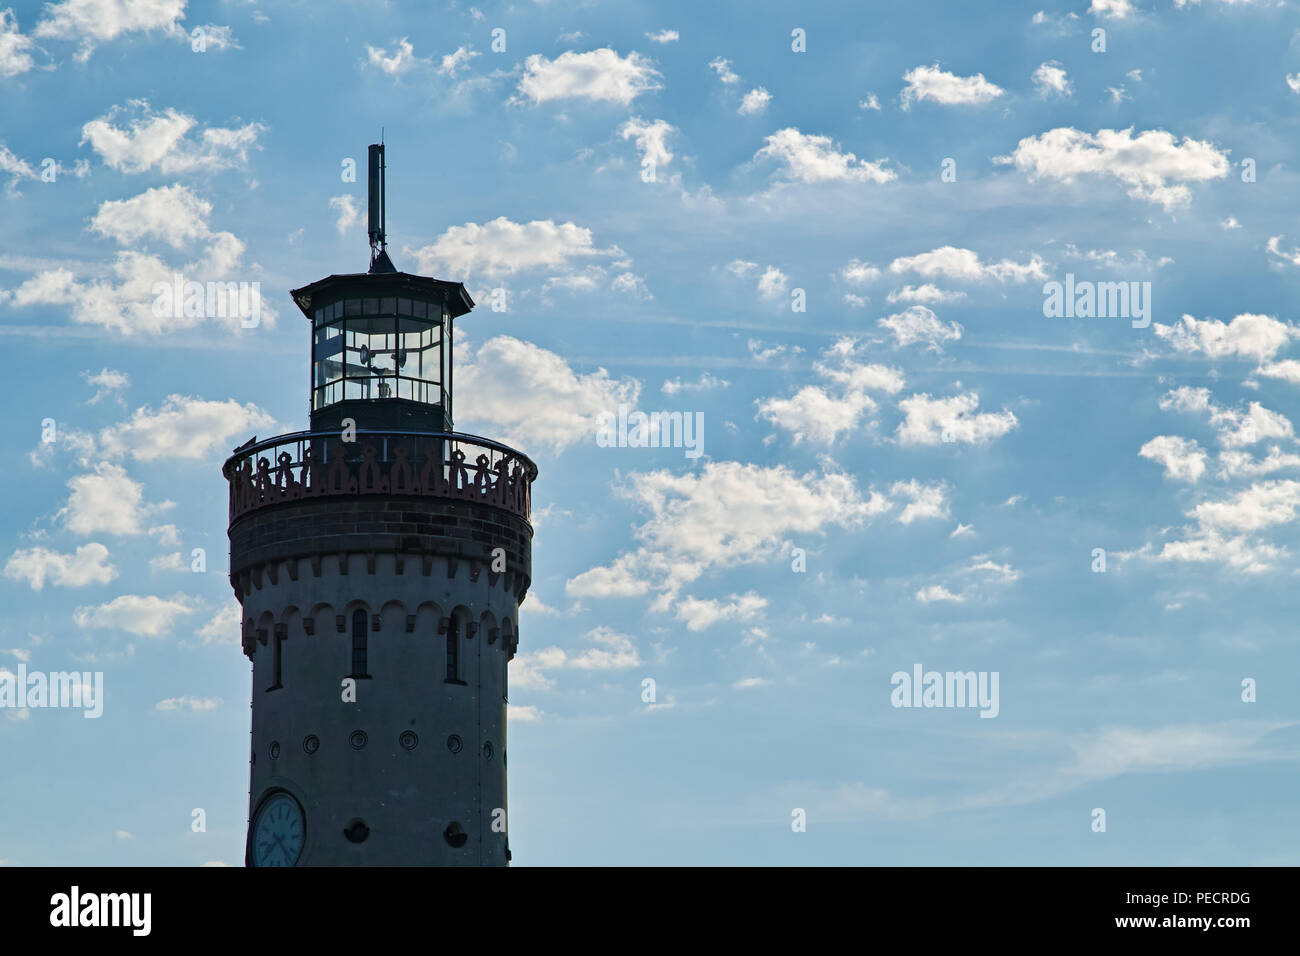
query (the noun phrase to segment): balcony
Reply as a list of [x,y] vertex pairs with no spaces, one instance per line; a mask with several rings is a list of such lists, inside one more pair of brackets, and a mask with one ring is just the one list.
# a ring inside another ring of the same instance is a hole
[[405,431],[373,431],[356,428],[354,440],[344,443],[342,430],[296,432],[240,448],[223,464],[223,474],[229,482],[229,523],[251,512],[280,504],[336,496],[423,496],[467,501],[500,508],[526,520],[530,520],[531,486],[539,471],[526,455],[497,442],[456,432]]

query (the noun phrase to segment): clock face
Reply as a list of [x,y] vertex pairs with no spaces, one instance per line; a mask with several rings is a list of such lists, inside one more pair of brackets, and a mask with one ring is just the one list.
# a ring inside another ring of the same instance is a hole
[[305,833],[304,814],[297,800],[286,791],[278,791],[263,801],[254,818],[252,838],[252,865],[259,867],[280,867],[295,866],[303,848]]

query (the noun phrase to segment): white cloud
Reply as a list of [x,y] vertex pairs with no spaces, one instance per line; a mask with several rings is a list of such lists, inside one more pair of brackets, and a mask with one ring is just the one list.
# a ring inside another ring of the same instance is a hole
[[895,394],[905,385],[901,371],[883,365],[866,363],[859,360],[860,345],[852,339],[843,338],[824,351],[814,370],[827,385],[806,385],[789,398],[771,397],[759,400],[756,417],[792,434],[795,444],[807,439],[814,443],[831,444],[842,435],[856,429],[864,413],[874,412],[878,405],[867,393],[872,390]]
[[1160,552],[1155,556],[1155,560],[1162,562],[1195,563],[1214,563],[1225,564],[1244,573],[1257,574],[1271,570],[1285,555],[1285,551],[1275,546],[1252,540],[1243,535],[1228,538],[1214,531],[1206,532],[1202,531],[1182,540],[1166,542]]
[[963,569],[963,574],[979,574],[986,575],[996,583],[1005,584],[1014,583],[1020,579],[1022,574],[1019,570],[1015,569],[1008,563],[999,564],[991,560],[985,555],[976,555],[969,566]]
[[672,160],[673,154],[667,144],[667,137],[678,130],[661,118],[649,124],[638,116],[626,121],[618,130],[622,140],[634,139],[643,168],[648,164],[654,168],[666,167]]
[[138,461],[153,461],[161,459],[203,459],[216,452],[227,452],[232,439],[276,424],[272,417],[252,403],[242,405],[234,399],[216,401],[170,394],[156,413],[148,405],[138,408],[130,419],[101,430],[98,443],[104,454],[114,456],[128,455]]
[[546,672],[561,669],[573,669],[591,671],[621,671],[640,666],[643,662],[631,637],[604,626],[599,626],[588,632],[584,639],[591,645],[573,654],[557,646],[549,646],[534,652],[517,655],[512,662],[510,681],[512,687],[534,689],[548,689],[554,686],[554,679]]
[[1122,271],[1146,271],[1162,268],[1173,263],[1173,259],[1167,256],[1152,260],[1144,250],[1138,249],[1131,253],[1127,258],[1115,249],[1103,249],[1081,250],[1072,243],[1066,243],[1064,253],[1065,258],[1081,259],[1105,268]]
[[882,274],[880,269],[876,267],[857,259],[853,259],[837,273],[840,280],[850,285],[857,286],[865,285],[878,279]]
[[119,466],[104,462],[99,464],[93,472],[75,476],[66,483],[71,490],[68,502],[59,513],[68,529],[74,533],[88,535],[102,532],[110,534],[133,535],[144,533],[146,516],[152,510],[144,505],[142,486],[127,475],[124,469]]
[[1230,164],[1226,154],[1207,141],[1198,141],[1186,136],[1180,144],[1172,133],[1162,130],[1146,130],[1134,136],[1132,127],[1125,130],[1103,129],[1091,134],[1069,127],[1059,127],[1039,135],[1023,138],[1010,155],[993,158],[995,162],[1014,165],[1033,181],[1045,178],[1070,183],[1079,175],[1111,176],[1128,186],[1128,196],[1159,204],[1167,210],[1190,203],[1191,193],[1187,184],[1226,177]]
[[887,296],[886,301],[891,304],[906,302],[925,304],[942,304],[960,301],[966,297],[966,293],[962,291],[951,291],[943,290],[930,283],[925,283],[918,286],[906,285],[898,289],[891,290]]
[[589,569],[566,582],[566,592],[573,596],[605,598],[614,597],[632,597],[644,595],[650,590],[650,583],[642,577],[638,555],[625,553],[606,566]]
[[1285,81],[1287,86],[1294,92],[1300,94],[1300,73],[1294,74],[1285,74]]
[[995,263],[983,263],[973,250],[946,245],[914,256],[897,258],[889,265],[889,271],[895,274],[912,271],[926,278],[942,277],[965,281],[983,281],[991,279],[1021,283],[1031,279],[1042,280],[1047,278],[1044,261],[1037,255],[1032,255],[1028,263],[1018,263],[1008,258]]
[[741,115],[755,115],[763,113],[772,99],[771,95],[765,88],[760,86],[753,89],[746,93],[737,111]]
[[654,296],[650,293],[643,277],[638,276],[631,272],[624,272],[614,277],[610,285],[611,290],[631,295],[639,300],[649,300]]
[[917,591],[915,597],[918,602],[925,604],[941,602],[963,603],[965,599],[963,595],[955,594],[942,585],[937,584],[924,587]]
[[1175,436],[1161,435],[1154,438],[1143,445],[1139,451],[1139,456],[1152,460],[1165,468],[1165,476],[1173,480],[1196,483],[1206,470],[1207,454],[1195,440]]
[[363,219],[360,209],[354,197],[348,194],[344,194],[329,198],[329,208],[337,213],[336,228],[339,235],[345,235],[347,230],[362,223]]
[[548,277],[542,284],[542,292],[548,292],[554,289],[560,289],[570,292],[589,292],[594,291],[600,287],[606,274],[604,269],[598,266],[588,265],[579,270]]
[[1004,90],[985,79],[982,73],[965,78],[942,70],[937,63],[932,66],[919,66],[902,75],[907,85],[901,93],[901,106],[906,111],[915,102],[931,100],[941,105],[984,105],[1003,95]]
[[207,623],[195,633],[203,644],[224,643],[234,645],[241,640],[241,607],[238,602],[232,599],[227,603],[223,604]]
[[1109,727],[1089,734],[1049,735],[1045,740],[1053,750],[1074,754],[1070,760],[1044,773],[1041,767],[1009,779],[1003,778],[989,789],[940,800],[894,795],[885,790],[860,783],[818,788],[802,782],[776,790],[743,812],[757,820],[771,815],[770,806],[803,806],[820,821],[876,820],[916,820],[947,812],[1021,806],[1051,798],[1124,774],[1181,772],[1275,760],[1294,760],[1283,735],[1270,742],[1269,735],[1295,725],[1291,723],[1235,720],[1214,724],[1170,726],[1153,728]]
[[899,407],[905,417],[895,430],[899,445],[935,445],[945,442],[980,444],[989,442],[1006,434],[1018,426],[1018,421],[1014,413],[1006,409],[997,413],[978,413],[979,399],[975,392],[933,399],[928,393],[915,394],[899,402]]
[[109,41],[127,33],[161,31],[165,34],[182,37],[188,36],[178,21],[184,19],[186,0],[64,0],[54,3],[47,3],[34,32],[35,37],[76,41],[80,45],[75,59],[84,63],[99,43]]
[[680,39],[678,31],[669,29],[665,29],[654,33],[645,33],[646,38],[653,42],[660,44],[667,44],[676,42]]
[[576,373],[561,356],[533,344],[508,336],[497,336],[469,355],[461,357],[456,371],[457,387],[475,399],[465,410],[468,420],[491,427],[490,433],[526,452],[545,446],[557,452],[596,433],[603,413],[616,413],[620,403],[635,406],[641,385],[635,380],[614,380],[603,367],[587,374]]
[[1054,95],[1067,97],[1073,94],[1073,89],[1064,69],[1058,61],[1048,61],[1039,65],[1034,72],[1032,77],[1036,90],[1041,97],[1046,98]]
[[734,620],[748,621],[754,618],[768,605],[767,600],[752,590],[742,594],[732,594],[726,600],[700,599],[690,596],[681,599],[676,606],[676,618],[685,622],[688,630],[693,631],[704,630],[721,621]]
[[169,599],[153,596],[122,595],[107,603],[91,607],[77,607],[72,617],[77,626],[83,629],[117,629],[139,636],[156,637],[163,636],[171,630],[178,619],[191,613],[195,609],[192,600],[180,595]]
[[1280,243],[1284,236],[1280,235],[1270,237],[1267,241],[1266,246],[1268,253],[1292,265],[1300,266],[1300,247],[1294,247],[1288,251],[1281,250]]
[[212,697],[204,698],[189,696],[180,696],[159,701],[155,706],[155,710],[167,712],[187,710],[191,712],[207,712],[217,710],[221,703],[221,698]]
[[590,229],[568,222],[558,224],[552,220],[536,220],[526,223],[515,223],[503,216],[483,224],[469,223],[449,228],[430,245],[414,250],[419,270],[425,274],[443,275],[463,281],[481,275],[489,281],[532,270],[556,270],[572,274],[576,262],[600,258],[622,259],[625,255],[616,245],[605,250],[596,246]]
[[135,99],[122,106],[114,106],[103,116],[88,122],[82,128],[82,144],[88,143],[108,167],[126,173],[140,173],[155,169],[166,175],[200,172],[209,173],[228,168],[239,168],[247,165],[249,150],[257,146],[258,137],[267,129],[257,121],[231,128],[207,127],[202,129],[196,139],[188,135],[198,127],[198,120],[173,108],[155,112],[147,100]]
[[512,721],[527,722],[537,722],[541,720],[544,714],[536,705],[523,705],[507,704],[507,718]]
[[580,98],[598,102],[613,102],[627,107],[639,94],[662,88],[657,81],[660,77],[652,61],[635,52],[624,58],[612,49],[603,48],[583,53],[565,52],[553,61],[540,54],[530,55],[525,61],[523,75],[518,85],[518,93],[535,105],[554,100]]
[[1300,455],[1285,453],[1277,446],[1271,446],[1266,457],[1261,459],[1255,458],[1250,452],[1237,450],[1224,450],[1219,453],[1218,458],[1220,468],[1218,478],[1227,479],[1242,477],[1256,477],[1284,469],[1300,467]]
[[1088,12],[1094,15],[1114,19],[1123,19],[1133,14],[1133,8],[1130,0],[1092,0]]
[[[213,24],[209,23],[196,26],[184,39],[192,44],[200,37],[203,45],[203,52],[217,52],[229,49],[243,49],[233,34],[231,26]],[[193,30],[200,30],[199,37],[195,36]]]
[[[180,304],[160,307],[158,289],[165,288],[170,295],[177,274],[187,281],[223,281],[239,264],[245,247],[232,233],[212,231],[207,221],[213,206],[182,185],[152,188],[132,198],[102,202],[89,228],[131,249],[118,252],[107,270],[118,280],[96,278],[83,282],[70,267],[56,266],[35,274],[12,291],[11,306],[22,307],[37,305],[66,305],[73,322],[96,325],[125,335],[168,332],[190,328],[209,320],[233,329],[240,326],[239,301],[250,310],[256,308],[261,326],[274,326],[278,311],[261,297],[257,286],[247,286],[237,295],[219,299],[211,287],[205,301],[200,296],[192,303],[183,293]],[[134,247],[153,238],[175,249],[198,245],[196,261],[177,267]]]
[[168,571],[175,572],[189,571],[190,567],[179,552],[172,552],[167,554],[160,555],[150,559],[149,564],[150,570],[155,573]]
[[784,466],[765,467],[751,463],[708,461],[702,468],[679,475],[664,470],[628,475],[617,491],[651,515],[634,533],[641,546],[604,567],[582,573],[566,582],[566,591],[575,596],[611,594],[610,584],[617,583],[622,594],[662,591],[653,608],[666,611],[680,588],[712,569],[770,560],[788,548],[792,534],[803,540],[832,526],[855,528],[907,501],[914,505],[927,497],[927,486],[896,483],[890,495],[874,491],[864,499],[850,475],[840,472],[798,474]]
[[152,188],[129,199],[103,202],[90,223],[90,229],[123,245],[135,245],[146,239],[158,239],[175,248],[180,248],[211,235],[208,223],[212,205],[182,185]]
[[1271,378],[1276,378],[1292,384],[1300,384],[1300,360],[1292,359],[1287,359],[1276,362],[1263,364],[1255,370],[1253,374]]
[[1073,744],[1074,758],[1066,776],[1083,780],[1106,778],[1134,772],[1164,772],[1200,769],[1217,765],[1238,764],[1266,759],[1267,747],[1261,745],[1268,734],[1293,725],[1287,723],[1237,720],[1214,725],[1187,725],[1143,729],[1119,727],[1107,728],[1088,738],[1082,738]]
[[946,484],[940,483],[926,485],[915,479],[904,482],[896,482],[891,486],[889,494],[897,501],[907,501],[896,518],[898,523],[908,525],[919,519],[939,519],[948,517],[949,509]]
[[33,49],[34,44],[31,38],[22,34],[16,17],[11,9],[0,10],[0,79],[9,78],[31,70],[36,65],[29,51]]
[[1265,408],[1259,402],[1251,402],[1246,411],[1228,408],[1213,402],[1208,389],[1183,386],[1166,393],[1158,403],[1162,410],[1189,413],[1207,413],[1211,426],[1217,430],[1219,443],[1228,448],[1237,448],[1270,438],[1294,438],[1293,424],[1283,415]]
[[[35,181],[42,180],[47,171],[53,174],[52,182],[59,177],[83,178],[90,173],[90,161],[81,159],[75,160],[72,167],[51,158],[46,158],[41,161],[42,168],[40,174],[31,164],[14,153],[4,145],[0,145],[0,173],[8,174],[10,178],[6,188],[9,195],[19,195],[18,185],[25,180]],[[0,292],[0,302],[5,296]]]
[[1260,481],[1224,500],[1204,502],[1196,506],[1188,515],[1196,519],[1202,528],[1217,531],[1255,531],[1277,524],[1289,523],[1295,520],[1300,503],[1300,482],[1292,480],[1275,480]]
[[859,108],[864,110],[881,111],[881,106],[878,98],[875,93],[868,93],[867,97],[859,102]]
[[767,299],[776,299],[784,296],[788,287],[788,276],[778,268],[774,266],[768,266],[758,281],[757,290],[760,296]]
[[670,396],[685,392],[701,392],[719,388],[729,387],[730,382],[719,378],[706,371],[701,373],[696,382],[686,382],[679,377],[665,381],[661,387],[662,392]]
[[1201,353],[1211,358],[1241,357],[1261,362],[1271,359],[1293,339],[1300,337],[1300,329],[1267,315],[1244,313],[1233,318],[1229,324],[1213,319],[1198,320],[1187,314],[1182,315],[1179,322],[1172,325],[1153,324],[1156,335],[1168,341],[1176,351],[1186,353]]
[[763,147],[755,154],[755,160],[769,158],[776,160],[781,164],[787,179],[808,184],[824,182],[864,182],[885,183],[897,179],[897,173],[883,167],[884,160],[873,162],[858,159],[852,152],[839,152],[829,137],[802,133],[797,128],[787,127],[768,136]]
[[946,324],[938,318],[932,310],[923,305],[914,305],[901,312],[878,320],[877,324],[893,333],[897,347],[901,348],[916,343],[924,343],[929,351],[942,351],[942,343],[960,341],[964,329],[959,323],[953,322]]
[[730,69],[730,60],[719,57],[713,60],[708,64],[717,74],[723,83],[729,85],[733,85],[741,82],[741,77]]
[[437,73],[455,78],[458,72],[469,64],[472,59],[482,54],[469,47],[460,46],[453,53],[443,55]]
[[788,398],[768,398],[760,400],[756,417],[767,420],[774,426],[790,432],[796,444],[806,439],[814,443],[831,444],[843,434],[855,430],[864,412],[875,411],[876,403],[862,391],[852,391],[836,395],[819,386],[807,385]]
[[585,639],[596,645],[567,656],[565,667],[586,670],[624,670],[642,665],[642,661],[631,637],[604,626],[599,626],[588,632]]
[[747,689],[768,686],[772,684],[771,680],[759,677],[740,678],[731,685],[737,689]]
[[[1186,513],[1194,522],[1183,539],[1166,542],[1158,553],[1152,554],[1150,544],[1135,553],[1163,562],[1224,564],[1244,573],[1257,574],[1272,570],[1286,555],[1285,549],[1250,536],[1255,533],[1295,521],[1300,504],[1300,482],[1292,480],[1268,480],[1256,482],[1222,500],[1202,502]],[[1228,467],[1239,464],[1235,459],[1229,459]]]
[[82,374],[87,383],[96,389],[95,394],[88,400],[87,404],[97,404],[107,397],[111,397],[122,403],[121,393],[130,386],[130,377],[125,373],[105,367],[99,373],[83,372]]
[[179,529],[173,524],[169,523],[148,528],[148,533],[153,536],[160,546],[165,547],[177,547],[180,543]]
[[42,547],[17,550],[9,559],[4,570],[5,576],[14,580],[25,581],[34,590],[41,591],[46,582],[63,587],[80,587],[92,584],[107,584],[117,576],[117,570],[109,561],[109,551],[103,544],[93,542],[78,546],[75,553],[65,554]]
[[420,62],[414,55],[413,45],[404,36],[396,44],[394,51],[390,56],[386,48],[366,46],[367,58],[368,65],[374,67],[391,76],[399,76],[407,72]]
[[15,193],[17,184],[24,179],[35,180],[40,178],[33,166],[19,157],[5,146],[0,146],[0,173],[5,173],[11,176],[8,188],[11,193]]

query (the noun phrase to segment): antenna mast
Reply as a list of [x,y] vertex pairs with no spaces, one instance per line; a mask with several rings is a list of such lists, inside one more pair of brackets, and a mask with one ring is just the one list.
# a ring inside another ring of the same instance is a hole
[[368,227],[369,243],[371,251],[370,272],[392,272],[396,271],[386,252],[386,226],[385,147],[382,143],[369,145],[368,212]]

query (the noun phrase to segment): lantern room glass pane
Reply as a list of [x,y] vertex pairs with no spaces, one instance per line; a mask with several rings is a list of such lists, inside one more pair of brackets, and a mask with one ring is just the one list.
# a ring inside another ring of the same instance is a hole
[[433,405],[443,401],[446,393],[445,371],[447,367],[443,337],[445,311],[442,305],[394,295],[339,299],[317,309],[313,333],[312,408],[319,408],[344,400],[400,399]]
[[313,407],[318,408],[342,399],[342,358],[343,342],[342,327],[338,324],[327,324],[314,329],[313,342]]

